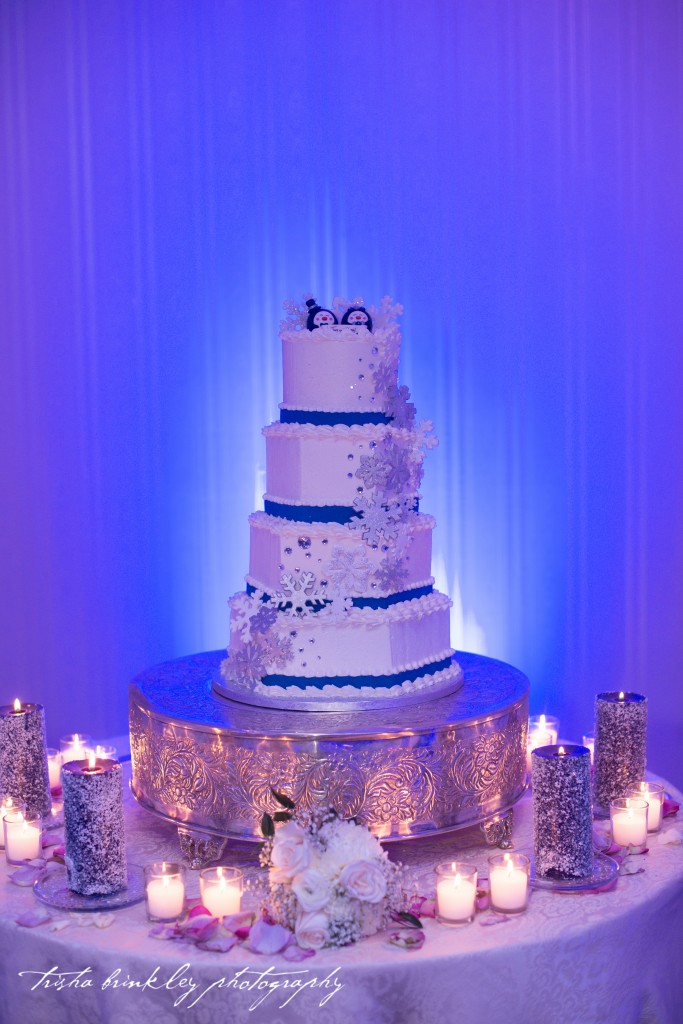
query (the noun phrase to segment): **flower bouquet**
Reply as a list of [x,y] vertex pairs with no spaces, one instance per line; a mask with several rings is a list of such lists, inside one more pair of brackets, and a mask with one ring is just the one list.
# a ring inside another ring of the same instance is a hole
[[401,866],[392,862],[368,828],[354,820],[344,820],[330,807],[297,813],[292,799],[274,790],[273,794],[284,809],[272,816],[264,814],[261,825],[266,840],[261,855],[261,864],[269,870],[268,912],[273,920],[294,932],[298,945],[303,949],[345,946],[375,933],[400,917],[405,898],[401,887]]

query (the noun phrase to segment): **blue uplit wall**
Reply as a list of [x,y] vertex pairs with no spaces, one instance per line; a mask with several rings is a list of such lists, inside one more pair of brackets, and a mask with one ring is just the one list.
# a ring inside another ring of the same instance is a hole
[[0,6],[0,273],[3,630],[0,699],[39,699],[46,704],[51,739],[78,728],[103,736],[125,731],[127,680],[154,662],[226,644],[228,599],[247,569],[247,517],[262,489],[264,450],[259,428],[276,416],[281,384],[277,328],[282,300],[310,289],[322,298],[359,293],[374,302],[387,292],[405,304],[403,373],[422,415],[434,420],[442,444],[428,459],[423,506],[438,516],[437,571],[455,599],[456,643],[517,664],[532,677],[532,710],[559,713],[567,738],[589,728],[597,689],[628,687],[650,695],[651,766],[683,783],[676,742],[683,727],[681,692],[683,575],[682,337],[683,9],[677,0],[477,0],[249,2],[33,2],[6,0]]

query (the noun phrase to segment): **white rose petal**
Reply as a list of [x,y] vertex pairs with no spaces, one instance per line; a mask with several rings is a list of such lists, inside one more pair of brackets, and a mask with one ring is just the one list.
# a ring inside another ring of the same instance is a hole
[[328,880],[322,872],[313,868],[308,868],[302,872],[296,875],[292,881],[292,888],[304,912],[311,912],[320,910],[326,906],[330,897],[330,885]]
[[276,830],[271,857],[272,864],[271,875],[271,881],[283,883],[289,882],[297,874],[307,868],[310,862],[310,850],[304,830],[294,822],[288,822]]
[[328,938],[328,918],[324,913],[317,911],[302,914],[297,920],[295,928],[295,935],[299,946],[303,949],[322,949]]
[[375,904],[380,902],[386,894],[387,885],[385,876],[378,864],[374,861],[360,860],[347,865],[339,875],[339,884],[344,887],[347,895],[365,902]]

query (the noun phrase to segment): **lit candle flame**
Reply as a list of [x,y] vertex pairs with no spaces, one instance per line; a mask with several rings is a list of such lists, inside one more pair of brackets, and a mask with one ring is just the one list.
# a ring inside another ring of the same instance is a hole
[[539,716],[539,725],[542,730],[545,730],[546,721],[546,717],[544,713]]
[[13,707],[15,711],[20,711],[21,709],[21,703],[19,699],[15,698]]
[[508,855],[506,863],[506,869],[507,877],[511,876],[513,872],[513,864],[511,860]]
[[624,700],[625,696],[625,692],[621,691],[620,690],[619,696],[619,700],[622,701]]
[[89,768],[91,768],[92,769],[96,767],[96,756],[92,751],[89,756],[89,762],[88,760]]
[[563,746],[560,746],[558,752],[559,755],[564,755],[566,752]]

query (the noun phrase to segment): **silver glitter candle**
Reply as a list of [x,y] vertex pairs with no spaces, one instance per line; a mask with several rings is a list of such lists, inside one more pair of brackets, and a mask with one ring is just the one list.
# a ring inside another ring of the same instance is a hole
[[44,714],[44,708],[38,704],[21,704],[17,700],[14,705],[0,705],[0,793],[9,794],[25,802],[27,814],[46,817],[50,814],[51,802]]
[[601,693],[596,696],[595,713],[594,796],[594,811],[600,816],[608,817],[612,800],[625,796],[630,786],[644,778],[646,760],[647,699],[639,694],[622,691]]
[[591,806],[591,762],[589,749],[583,746],[563,744],[536,748],[531,754],[533,795],[535,872],[538,878],[565,880],[587,878],[593,874],[592,815]]
[[93,767],[86,761],[72,761],[65,764],[62,769],[65,830],[65,859],[69,889],[83,895],[104,895],[114,893],[126,887],[127,877],[124,832],[122,774],[119,761],[98,760]]

